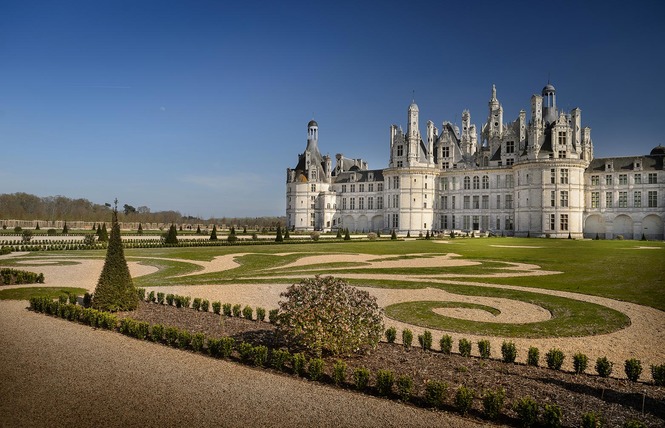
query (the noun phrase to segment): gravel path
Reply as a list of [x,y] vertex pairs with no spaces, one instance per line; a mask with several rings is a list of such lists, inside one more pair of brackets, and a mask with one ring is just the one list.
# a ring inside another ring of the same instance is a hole
[[275,374],[166,347],[27,311],[26,302],[2,301],[0,307],[0,427],[50,426],[105,427],[200,426],[244,427],[253,426],[308,427],[429,427],[433,426],[476,427],[484,425],[454,415],[406,406],[398,403],[332,388],[295,378]]

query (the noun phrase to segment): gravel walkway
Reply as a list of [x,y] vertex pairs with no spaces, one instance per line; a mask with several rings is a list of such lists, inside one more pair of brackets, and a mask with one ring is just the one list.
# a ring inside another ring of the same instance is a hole
[[106,427],[199,426],[244,427],[252,426],[309,427],[429,427],[433,426],[474,427],[483,425],[448,414],[407,406],[398,403],[332,388],[299,379],[275,374],[166,347],[27,311],[27,302],[3,301],[0,306],[0,427],[49,426]]

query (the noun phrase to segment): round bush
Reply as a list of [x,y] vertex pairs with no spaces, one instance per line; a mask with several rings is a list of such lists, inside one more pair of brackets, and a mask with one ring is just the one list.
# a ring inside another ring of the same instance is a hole
[[280,312],[277,318],[277,331],[290,347],[303,348],[316,355],[328,354],[333,355],[361,353],[377,345],[383,333],[382,312],[373,296],[367,292],[350,286],[343,280],[330,277],[318,277],[306,279],[289,287],[286,292],[281,294],[286,300],[280,302]]

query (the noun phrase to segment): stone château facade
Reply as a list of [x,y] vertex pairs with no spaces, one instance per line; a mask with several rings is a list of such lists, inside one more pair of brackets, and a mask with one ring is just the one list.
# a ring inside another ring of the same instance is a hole
[[523,109],[512,123],[504,123],[503,110],[493,85],[487,121],[478,132],[467,110],[462,113],[462,128],[444,121],[440,130],[431,121],[427,121],[425,137],[420,132],[418,107],[414,102],[408,108],[406,133],[396,125],[390,126],[390,161],[386,169],[371,170],[363,159],[349,159],[338,153],[335,160],[321,154],[318,147],[318,124],[313,120],[308,123],[307,146],[294,169],[287,169],[286,211],[287,227],[295,231],[347,229],[358,232],[374,231],[424,234],[428,231],[487,232],[507,236],[598,237],[610,239],[620,235],[628,239],[664,239],[665,197],[664,147],[658,146],[648,155],[595,159],[590,127],[582,127],[580,108],[565,113],[557,108],[555,87],[548,83],[539,95],[531,96],[530,117]]

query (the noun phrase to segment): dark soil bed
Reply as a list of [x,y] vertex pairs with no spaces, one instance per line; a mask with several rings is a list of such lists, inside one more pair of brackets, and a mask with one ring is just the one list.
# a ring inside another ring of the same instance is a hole
[[[498,422],[511,425],[519,425],[516,414],[509,405],[521,397],[530,396],[542,406],[547,403],[558,405],[562,410],[564,426],[576,427],[581,425],[582,415],[592,411],[602,415],[605,427],[622,427],[627,420],[638,420],[650,427],[665,427],[665,388],[650,384],[584,374],[578,375],[573,373],[473,357],[463,357],[457,354],[446,355],[433,351],[424,351],[418,348],[407,349],[397,344],[381,343],[371,354],[359,357],[343,358],[347,365],[347,384],[343,386],[352,390],[352,375],[354,368],[364,366],[372,372],[368,393],[375,394],[375,375],[378,370],[392,370],[396,378],[403,375],[411,376],[414,384],[412,404],[426,406],[423,399],[427,380],[444,381],[448,386],[443,410],[455,411],[454,396],[458,388],[463,385],[474,390],[476,394],[469,417],[483,419],[482,391],[504,388],[506,392],[506,405]],[[130,317],[137,320],[185,329],[193,333],[202,332],[208,337],[232,336],[237,344],[243,341],[272,348],[280,347],[271,324],[232,317],[221,317],[212,313],[142,302],[138,310],[128,313],[119,313],[119,317]],[[322,381],[331,383],[332,366],[339,358],[325,358],[325,374]],[[615,364],[614,371],[623,371],[623,364]],[[288,364],[284,372],[292,374],[292,367]],[[589,362],[589,371],[593,371],[593,362]]]

